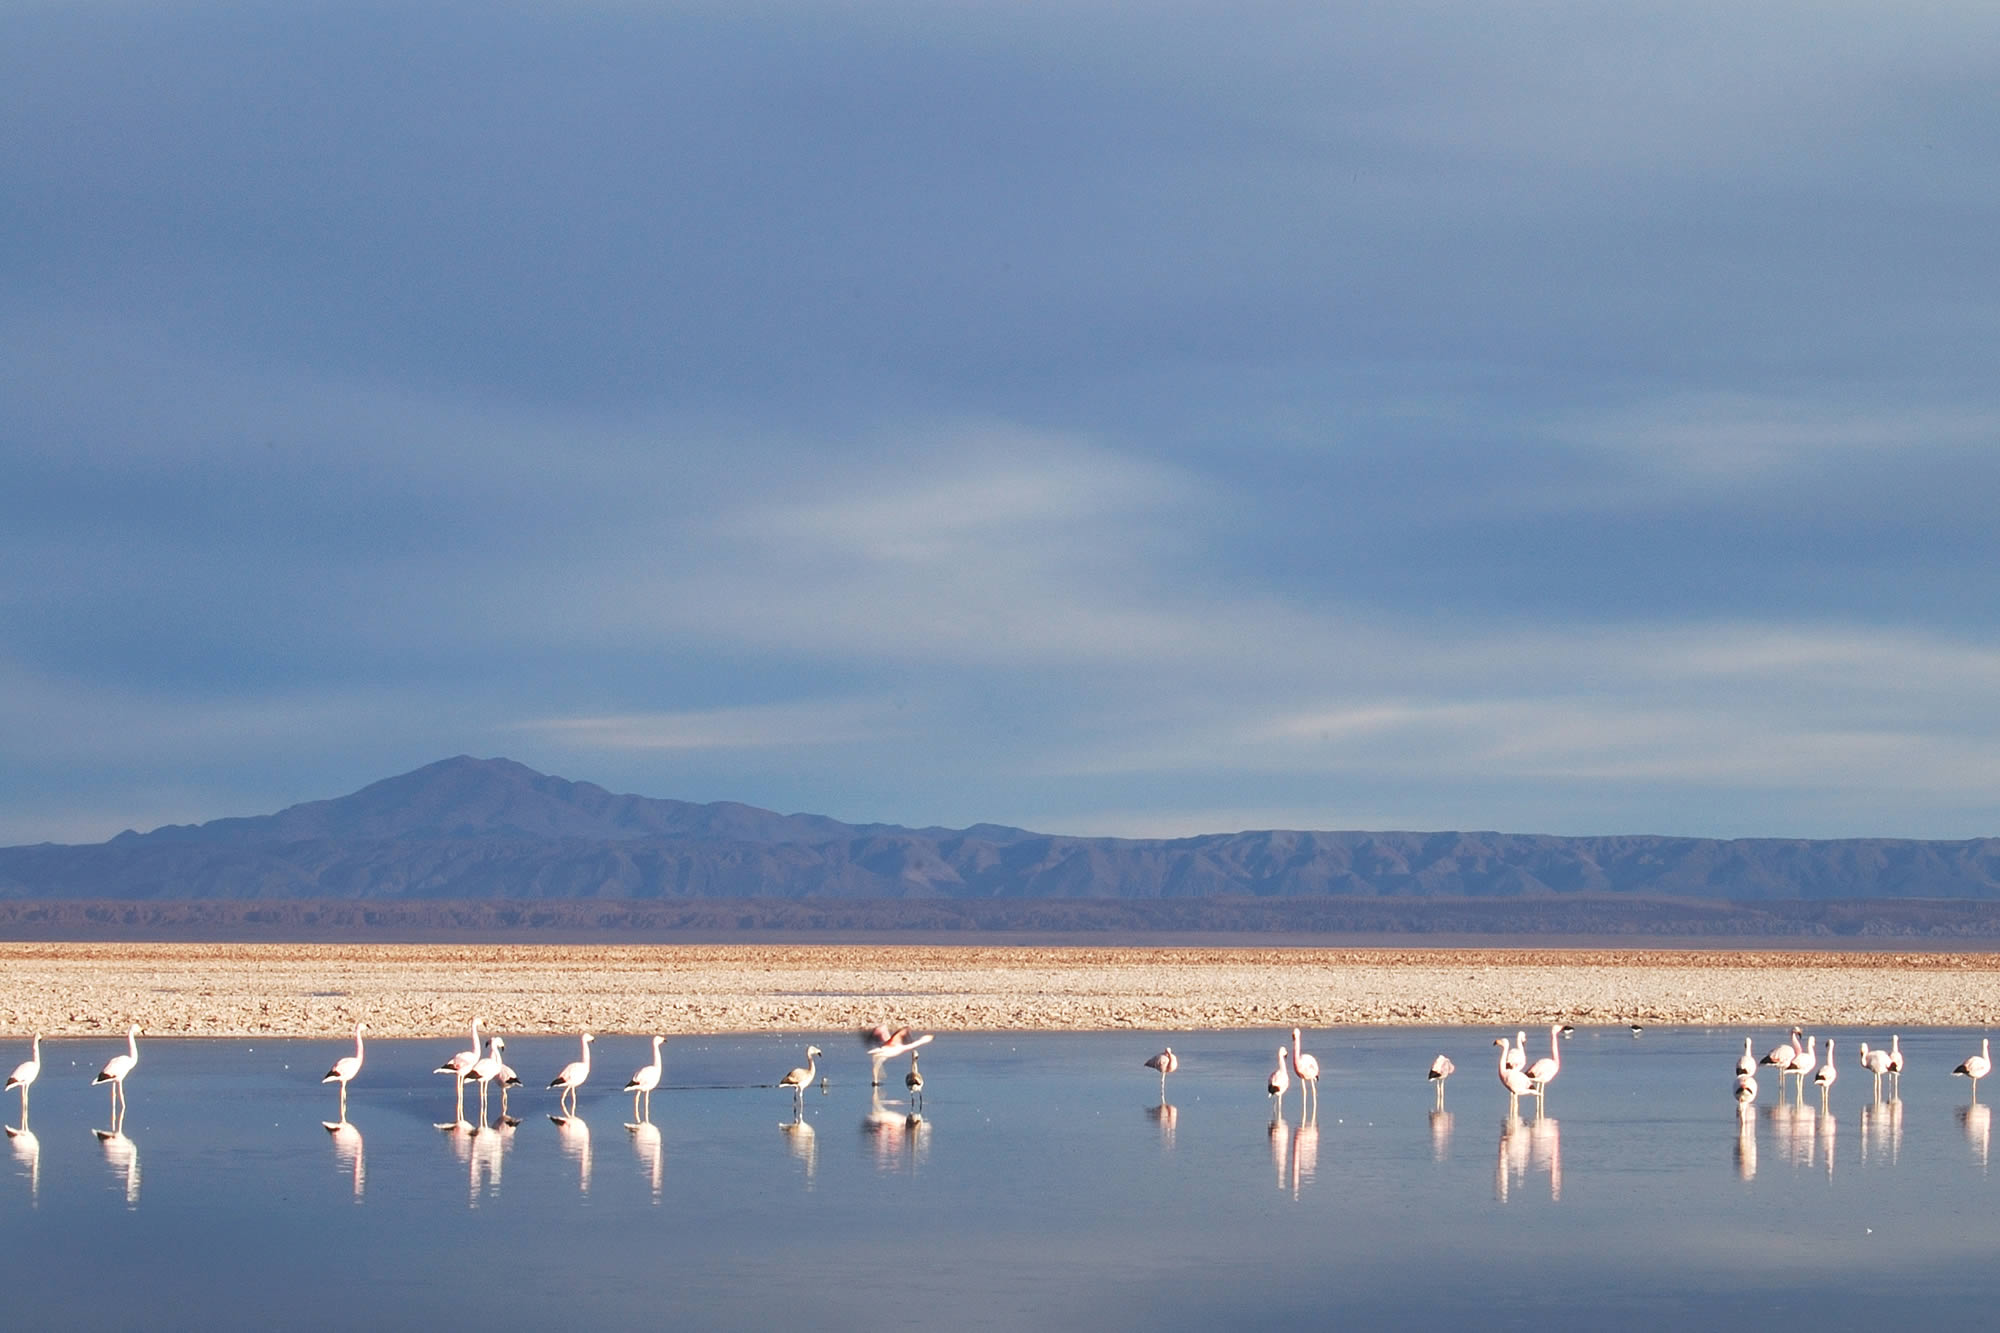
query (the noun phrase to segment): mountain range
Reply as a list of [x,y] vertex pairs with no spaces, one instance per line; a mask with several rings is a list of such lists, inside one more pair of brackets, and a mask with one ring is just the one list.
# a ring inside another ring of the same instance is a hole
[[372,784],[348,796],[296,805],[274,814],[124,833],[101,844],[0,847],[0,899],[52,901],[277,900],[960,900],[1313,898],[1516,899],[1619,896],[1753,902],[1946,899],[2000,900],[2000,841],[1709,839],[1641,835],[1574,837],[1473,832],[1245,832],[1160,840],[1054,836],[993,824],[954,829],[848,824],[821,816],[614,794],[594,784],[548,776],[510,760],[459,756]]

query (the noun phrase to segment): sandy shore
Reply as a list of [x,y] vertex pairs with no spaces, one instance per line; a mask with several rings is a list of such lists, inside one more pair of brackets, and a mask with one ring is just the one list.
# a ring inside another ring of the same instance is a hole
[[154,1035],[342,1035],[363,1018],[379,1037],[459,1035],[476,1012],[506,1032],[701,1032],[836,1030],[889,1019],[933,1030],[1211,1029],[1356,1024],[1521,1024],[1562,1017],[1579,1024],[1984,1025],[2000,1021],[2000,954],[1596,950],[1047,948],[863,946],[521,946],[0,943],[0,1034],[113,1035],[135,1020]]

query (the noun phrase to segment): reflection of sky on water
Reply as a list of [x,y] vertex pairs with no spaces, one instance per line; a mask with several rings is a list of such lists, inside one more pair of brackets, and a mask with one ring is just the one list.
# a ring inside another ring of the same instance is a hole
[[[450,1043],[373,1042],[344,1127],[322,1128],[328,1104],[316,1080],[338,1043],[153,1042],[132,1082],[124,1132],[98,1139],[105,1104],[86,1086],[106,1043],[56,1042],[35,1095],[35,1129],[0,1159],[0,1275],[22,1325],[77,1326],[110,1270],[163,1309],[201,1309],[209,1327],[296,1324],[298,1309],[342,1308],[354,1324],[558,1317],[623,1325],[670,1310],[686,1326],[768,1328],[809,1307],[814,1327],[875,1328],[896,1308],[956,1309],[955,1325],[1197,1328],[1337,1320],[1580,1328],[1693,1319],[1707,1327],[1762,1327],[1779,1297],[1799,1319],[1977,1318],[2000,1235],[1967,1223],[2000,1205],[1986,1171],[1991,1115],[1946,1074],[1965,1036],[1904,1033],[1913,1064],[1901,1100],[1872,1103],[1870,1079],[1844,1080],[1822,1114],[1815,1095],[1739,1116],[1730,1085],[1742,1032],[1651,1029],[1635,1044],[1622,1029],[1581,1031],[1566,1046],[1547,1115],[1528,1098],[1513,1118],[1494,1079],[1455,1079],[1445,1112],[1423,1076],[1440,1048],[1483,1066],[1490,1031],[1322,1031],[1307,1039],[1324,1070],[1319,1114],[1274,1116],[1263,1090],[1275,1041],[1262,1032],[1173,1034],[1182,1065],[1163,1104],[1157,1075],[1139,1065],[1163,1035],[942,1035],[927,1052],[921,1117],[893,1082],[871,1096],[865,1055],[827,1040],[829,1089],[809,1093],[796,1123],[790,1094],[769,1085],[796,1060],[800,1037],[684,1038],[649,1125],[627,1126],[615,1079],[583,1088],[578,1118],[552,1124],[555,1096],[516,1090],[519,1129],[450,1130],[452,1085],[427,1073]],[[574,1038],[517,1038],[506,1049],[531,1086],[574,1057]],[[604,1036],[597,1054],[623,1069],[646,1060],[645,1039]],[[439,1283],[441,1272],[506,1276],[505,1282]],[[894,1283],[857,1282],[893,1255]]]

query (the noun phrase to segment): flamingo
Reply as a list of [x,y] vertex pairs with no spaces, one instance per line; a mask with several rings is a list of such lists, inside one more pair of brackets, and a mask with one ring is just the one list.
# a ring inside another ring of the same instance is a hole
[[1438,1106],[1442,1106],[1444,1099],[1445,1082],[1455,1070],[1455,1065],[1446,1055],[1439,1053],[1431,1064],[1427,1077],[1436,1087],[1436,1097]]
[[913,1108],[920,1107],[924,1085],[924,1081],[918,1066],[919,1051],[912,1050],[911,1055],[911,1067],[904,1080]]
[[348,1084],[361,1070],[364,1058],[363,1040],[362,1035],[366,1028],[365,1022],[357,1023],[355,1031],[356,1048],[354,1055],[338,1058],[320,1082],[324,1083],[333,1082],[339,1084],[339,1120],[326,1126],[330,1130],[336,1130],[347,1123],[346,1098]]
[[496,1080],[500,1088],[501,1102],[500,1126],[508,1128],[518,1127],[520,1121],[509,1114],[509,1092],[511,1088],[521,1086],[521,1081],[517,1071],[505,1063],[503,1058]]
[[1803,1088],[1806,1076],[1812,1072],[1818,1062],[1816,1035],[1808,1038],[1805,1050],[1794,1057],[1784,1072],[1796,1076],[1798,1080],[1797,1095],[1801,1104],[1803,1099]]
[[[1837,1079],[1839,1072],[1834,1059],[1834,1041],[1830,1037],[1824,1062],[1820,1064],[1814,1076],[1814,1081],[1818,1089],[1822,1114],[1826,1111],[1829,1092]],[[1803,1079],[1800,1086],[1802,1095]]]
[[474,1063],[462,1076],[462,1080],[479,1084],[480,1096],[481,1128],[488,1128],[488,1087],[505,1067],[500,1054],[504,1047],[504,1040],[497,1035],[489,1039],[487,1055]]
[[1283,1099],[1289,1088],[1291,1079],[1287,1066],[1289,1051],[1282,1046],[1277,1049],[1277,1063],[1267,1082],[1267,1092],[1273,1100],[1276,1115],[1282,1116]]
[[1534,1091],[1538,1098],[1545,1102],[1545,1093],[1548,1082],[1558,1075],[1561,1067],[1559,1049],[1560,1024],[1550,1026],[1551,1055],[1534,1062],[1525,1072],[1534,1085]]
[[1890,1051],[1888,1072],[1894,1077],[1892,1096],[1900,1097],[1900,1077],[1904,1067],[1904,1057],[1900,1050],[1899,1035],[1892,1034],[1892,1045]]
[[464,1076],[480,1059],[481,1042],[479,1032],[483,1019],[475,1015],[471,1024],[472,1049],[459,1052],[435,1069],[432,1073],[452,1075],[456,1093],[455,1121],[439,1127],[449,1129],[465,1123],[463,1112],[463,1086]]
[[142,1031],[139,1025],[133,1023],[128,1030],[128,1052],[111,1058],[92,1081],[92,1085],[111,1083],[113,1133],[116,1133],[126,1105],[123,1083],[138,1061],[136,1038]]
[[1860,1064],[1872,1074],[1874,1081],[1874,1100],[1878,1104],[1881,1100],[1882,1078],[1891,1068],[1891,1054],[1879,1048],[1871,1050],[1865,1042],[1860,1045]]
[[[650,1095],[660,1082],[663,1070],[662,1048],[664,1037],[656,1034],[652,1039],[652,1062],[636,1070],[622,1090],[634,1094],[634,1121],[641,1124],[650,1123]],[[645,1097],[645,1116],[640,1115],[640,1098]]]
[[1519,1069],[1524,1067],[1526,1063],[1525,1030],[1517,1031],[1514,1043],[1503,1055],[1503,1064],[1510,1068]]
[[575,1113],[574,1095],[587,1079],[590,1072],[590,1046],[594,1039],[592,1034],[585,1032],[580,1037],[580,1059],[566,1065],[548,1084],[550,1089],[560,1088],[559,1107],[567,1115]]
[[1300,1084],[1302,1118],[1306,1116],[1307,1090],[1310,1086],[1312,1097],[1312,1112],[1316,1116],[1318,1085],[1321,1070],[1315,1057],[1301,1050],[1301,1030],[1295,1027],[1292,1032],[1291,1062]]
[[871,1059],[871,1086],[879,1086],[882,1081],[882,1069],[887,1060],[934,1041],[934,1034],[912,1036],[910,1029],[906,1026],[891,1030],[885,1025],[879,1025],[859,1033]]
[[1517,1064],[1510,1064],[1509,1057],[1513,1050],[1505,1035],[1495,1038],[1493,1044],[1502,1048],[1498,1069],[1499,1080],[1510,1096],[1510,1118],[1518,1115],[1518,1096],[1534,1091],[1531,1081]]
[[1784,1088],[1784,1079],[1790,1065],[1804,1047],[1804,1039],[1800,1029],[1795,1026],[1790,1033],[1790,1041],[1774,1047],[1761,1058],[1759,1065],[1776,1067],[1779,1073],[1779,1088],[1781,1101]]
[[1753,1073],[1739,1072],[1735,1079],[1735,1100],[1740,1109],[1747,1114],[1755,1101],[1759,1091],[1757,1081]]
[[41,1067],[40,1036],[37,1032],[32,1039],[30,1058],[16,1066],[5,1085],[5,1090],[19,1089],[21,1098],[21,1125],[18,1130],[9,1127],[9,1137],[16,1137],[27,1130],[29,1117],[29,1089],[38,1077]]
[[1751,1077],[1753,1081],[1757,1063],[1752,1051],[1752,1038],[1747,1035],[1744,1039],[1744,1048],[1736,1066],[1736,1072],[1739,1077]]
[[1166,1076],[1177,1071],[1179,1064],[1178,1058],[1169,1046],[1161,1052],[1145,1061],[1144,1066],[1158,1071],[1160,1075],[1160,1088],[1162,1105],[1166,1099]]
[[1977,1082],[1991,1072],[1992,1064],[1990,1057],[1990,1039],[1982,1037],[1982,1049],[1980,1054],[1969,1058],[1952,1071],[1955,1076],[1965,1076],[1972,1080],[1972,1101],[1977,1102]]
[[794,1093],[796,1113],[802,1114],[804,1088],[810,1085],[816,1075],[816,1061],[823,1053],[818,1047],[809,1045],[806,1049],[808,1066],[793,1068],[778,1082],[777,1086],[792,1089]]

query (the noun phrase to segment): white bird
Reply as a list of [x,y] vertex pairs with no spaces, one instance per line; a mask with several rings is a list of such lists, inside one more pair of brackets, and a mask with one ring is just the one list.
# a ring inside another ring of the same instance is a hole
[[1295,1027],[1292,1032],[1291,1062],[1300,1084],[1302,1118],[1307,1115],[1307,1089],[1311,1089],[1312,1113],[1316,1116],[1320,1067],[1315,1057],[1301,1050],[1301,1030]]
[[1795,1055],[1783,1073],[1796,1076],[1798,1080],[1797,1095],[1801,1104],[1803,1099],[1803,1088],[1806,1076],[1812,1072],[1818,1062],[1816,1035],[1807,1039],[1807,1045],[1803,1051]]
[[[29,1089],[38,1077],[41,1068],[40,1037],[37,1032],[32,1039],[30,1058],[16,1066],[6,1083],[5,1090],[19,1089],[21,1097],[21,1124],[19,1132],[26,1132],[29,1116]],[[10,1127],[9,1136],[17,1136],[17,1131]]]
[[1561,1068],[1559,1046],[1561,1024],[1555,1024],[1550,1027],[1551,1054],[1533,1063],[1524,1071],[1532,1082],[1534,1093],[1545,1101],[1546,1085],[1559,1074]]
[[1171,1047],[1167,1047],[1160,1053],[1151,1057],[1143,1063],[1145,1067],[1159,1071],[1161,1084],[1161,1100],[1164,1105],[1166,1097],[1166,1077],[1178,1069],[1179,1061]]
[[1874,1076],[1874,1101],[1880,1103],[1883,1076],[1891,1070],[1891,1056],[1889,1052],[1878,1048],[1872,1049],[1864,1042],[1859,1046],[1860,1064]]
[[1267,1092],[1272,1099],[1276,1113],[1282,1115],[1283,1099],[1289,1088],[1291,1079],[1287,1066],[1289,1051],[1282,1046],[1277,1049],[1277,1063],[1267,1082]]
[[809,1045],[806,1049],[808,1060],[808,1066],[793,1068],[778,1082],[777,1086],[792,1089],[795,1097],[795,1106],[802,1110],[804,1089],[811,1084],[816,1075],[816,1061],[823,1053],[818,1047]]
[[1825,1113],[1829,1091],[1838,1078],[1839,1073],[1834,1057],[1834,1041],[1830,1037],[1824,1062],[1820,1064],[1814,1076],[1814,1081],[1819,1090],[1821,1109]]
[[479,1034],[482,1018],[475,1016],[471,1024],[472,1048],[455,1054],[448,1060],[433,1070],[433,1074],[450,1074],[453,1078],[456,1095],[455,1122],[440,1127],[451,1128],[465,1123],[463,1112],[463,1088],[464,1076],[480,1058],[481,1039]]
[[489,1039],[487,1055],[476,1061],[462,1076],[463,1081],[479,1083],[481,1128],[488,1127],[488,1088],[492,1081],[501,1074],[504,1064],[500,1054],[504,1047],[504,1040],[497,1035]]
[[348,1084],[359,1072],[363,1066],[364,1052],[362,1035],[366,1028],[366,1023],[357,1023],[355,1031],[355,1054],[337,1059],[323,1078],[321,1083],[336,1082],[339,1086],[339,1120],[327,1126],[331,1130],[347,1124],[346,1097]]
[[924,1086],[924,1081],[918,1066],[919,1052],[912,1050],[911,1055],[911,1068],[905,1076],[904,1082],[914,1107],[920,1105]]
[[1774,1047],[1761,1058],[1759,1065],[1776,1067],[1779,1073],[1779,1094],[1782,1101],[1785,1076],[1791,1063],[1804,1047],[1804,1039],[1800,1029],[1795,1026],[1790,1033],[1790,1041]]
[[1753,1081],[1757,1063],[1752,1051],[1752,1037],[1746,1036],[1744,1040],[1744,1048],[1736,1066],[1736,1073],[1742,1077],[1751,1077]]
[[1892,1035],[1892,1045],[1890,1050],[1888,1071],[1893,1077],[1893,1096],[1900,1097],[1900,1076],[1904,1068],[1904,1057],[1900,1050],[1899,1035]]
[[1525,1029],[1518,1032],[1514,1043],[1503,1052],[1502,1063],[1510,1068],[1519,1069],[1526,1066]]
[[[636,1070],[621,1091],[632,1092],[634,1099],[634,1123],[650,1123],[650,1095],[660,1082],[663,1070],[662,1048],[664,1037],[656,1034],[652,1039],[652,1063]],[[645,1115],[640,1115],[640,1101],[642,1094],[645,1099]]]
[[863,1030],[860,1034],[871,1060],[871,1086],[879,1086],[882,1081],[882,1068],[888,1060],[934,1041],[934,1034],[913,1035],[907,1026],[891,1030],[886,1024]]
[[1442,1106],[1444,1096],[1445,1082],[1455,1070],[1455,1065],[1446,1055],[1439,1053],[1431,1064],[1427,1077],[1436,1087],[1436,1096],[1438,1105]]
[[1965,1076],[1972,1080],[1972,1098],[1976,1102],[1978,1081],[1991,1072],[1992,1064],[1990,1057],[1990,1039],[1982,1037],[1982,1049],[1980,1054],[1969,1058],[1952,1071],[1955,1076]]
[[1504,1035],[1495,1039],[1493,1044],[1502,1048],[1498,1069],[1499,1080],[1510,1096],[1510,1115],[1518,1113],[1518,1096],[1533,1092],[1533,1085],[1525,1072],[1516,1064],[1509,1064],[1509,1056],[1512,1052],[1509,1040]]
[[123,1087],[124,1081],[138,1061],[136,1038],[142,1032],[138,1024],[132,1024],[128,1031],[128,1052],[114,1057],[107,1062],[93,1080],[92,1085],[111,1083],[113,1133],[116,1133],[126,1105]]
[[592,1034],[585,1032],[580,1037],[580,1059],[566,1064],[547,1086],[552,1089],[560,1088],[559,1107],[566,1116],[575,1113],[574,1095],[588,1078],[590,1071],[590,1046],[594,1039]]

